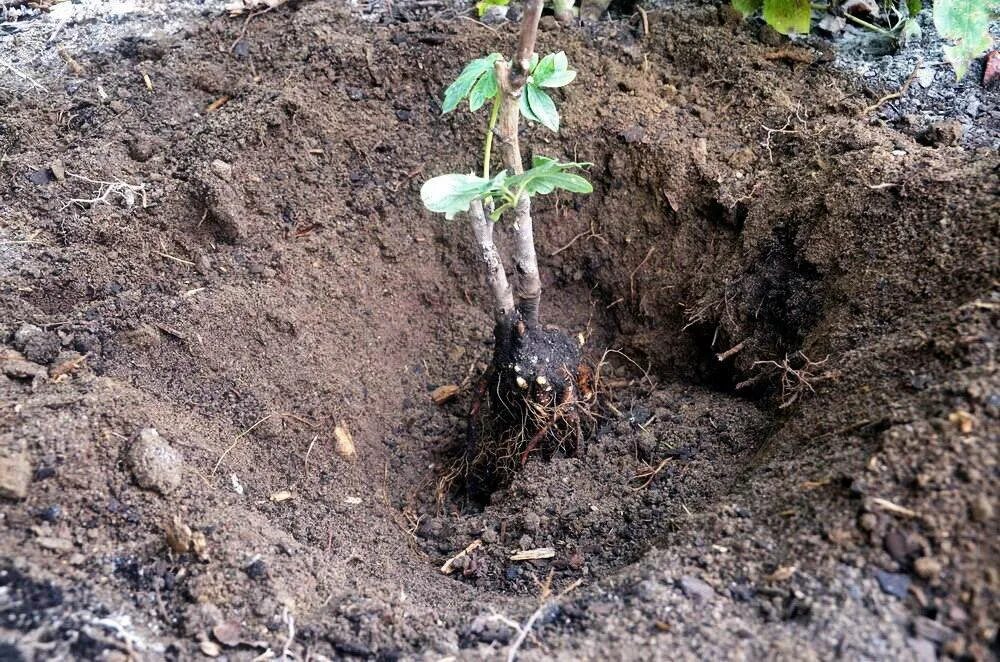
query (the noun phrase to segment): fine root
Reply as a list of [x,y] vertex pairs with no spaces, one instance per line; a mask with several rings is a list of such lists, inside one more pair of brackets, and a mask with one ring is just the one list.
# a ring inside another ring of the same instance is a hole
[[[781,402],[779,409],[787,408],[804,396],[815,392],[813,384],[831,376],[826,372],[817,372],[816,369],[827,362],[828,356],[819,361],[813,361],[800,350],[791,359],[787,355],[780,361],[770,360],[754,362],[753,366],[765,366],[778,370],[780,374],[781,394]],[[737,390],[757,380],[752,379],[737,385]],[[802,364],[797,368],[793,366],[793,362]]]

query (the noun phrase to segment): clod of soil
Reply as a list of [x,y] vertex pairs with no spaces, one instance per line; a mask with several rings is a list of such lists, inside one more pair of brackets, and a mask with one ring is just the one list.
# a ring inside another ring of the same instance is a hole
[[154,428],[145,428],[140,431],[128,451],[128,462],[136,483],[142,488],[154,490],[166,496],[180,485],[182,477],[183,457],[168,444]]

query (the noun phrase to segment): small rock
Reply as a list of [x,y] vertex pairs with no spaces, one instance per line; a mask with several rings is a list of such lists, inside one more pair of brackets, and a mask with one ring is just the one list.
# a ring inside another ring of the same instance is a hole
[[692,600],[699,602],[708,602],[715,598],[715,592],[712,587],[702,580],[692,576],[684,576],[679,579],[678,585],[687,597]]
[[42,332],[33,335],[26,341],[22,350],[23,354],[26,359],[35,363],[48,365],[59,355],[62,347],[60,338],[57,334],[50,332]]
[[994,515],[994,508],[989,498],[984,494],[978,494],[970,504],[970,510],[973,521],[984,523],[992,519]]
[[60,160],[55,160],[51,165],[51,171],[56,180],[61,182],[65,180],[65,168],[63,162]]
[[873,531],[877,525],[877,516],[872,513],[864,513],[859,519],[859,528],[867,532]]
[[29,339],[34,335],[43,333],[43,331],[40,327],[27,323],[23,323],[15,333],[13,346],[21,352],[24,348]]
[[348,98],[352,101],[359,101],[364,99],[365,95],[364,91],[360,88],[356,87],[348,87],[347,92]]
[[874,573],[875,577],[884,593],[903,599],[907,596],[908,591],[911,581],[909,576],[904,574],[888,572],[877,568]]
[[199,645],[201,652],[208,657],[214,658],[219,656],[221,653],[221,646],[210,640],[203,640]]
[[0,496],[7,499],[18,500],[26,498],[32,475],[32,468],[26,452],[22,451],[6,455],[0,455]]
[[551,15],[547,15],[542,17],[538,25],[540,31],[547,32],[556,30],[559,28],[559,24],[555,17]]
[[488,25],[495,25],[507,21],[509,6],[490,5],[480,18],[481,22]]
[[907,645],[913,653],[913,659],[917,662],[936,662],[937,658],[934,646],[932,643],[924,639],[912,638],[908,638]]
[[62,518],[62,510],[60,506],[56,505],[51,505],[37,512],[36,516],[43,521],[51,523],[56,523]]
[[957,636],[957,632],[939,622],[923,616],[919,616],[915,618],[913,625],[914,633],[921,638],[940,644],[949,641]]
[[403,109],[395,111],[395,114],[398,120],[404,122],[409,122],[412,116],[412,112],[410,110]]
[[45,549],[53,551],[64,552],[72,551],[74,547],[71,540],[54,537],[45,537],[44,536],[36,539],[37,544]]
[[165,441],[154,428],[146,428],[141,431],[129,451],[128,458],[133,475],[140,487],[153,490],[165,495],[170,493],[180,485],[183,460],[180,454]]
[[210,167],[212,171],[222,179],[227,182],[231,181],[232,175],[232,166],[228,163],[218,159],[216,159],[211,162]]
[[929,67],[919,69],[916,75],[917,84],[926,89],[933,85],[936,73],[934,69]]
[[34,170],[26,175],[27,179],[33,184],[41,186],[49,183],[53,179],[48,169],[46,168],[40,168],[42,169]]
[[262,559],[257,559],[244,568],[244,572],[252,579],[257,580],[268,578],[268,571],[266,563]]
[[931,580],[935,579],[939,576],[942,569],[940,562],[930,557],[921,557],[916,560],[913,565],[915,573],[924,579]]
[[646,137],[646,129],[640,125],[636,124],[623,132],[622,137],[626,144],[632,144],[641,142]]
[[908,565],[910,561],[910,549],[903,534],[896,529],[892,529],[883,537],[883,545],[887,553],[898,563],[904,566]]
[[241,631],[240,622],[231,620],[218,624],[212,628],[212,634],[219,642],[228,647],[233,647],[238,646],[241,642]]
[[831,35],[836,35],[843,31],[846,27],[847,21],[842,17],[827,13],[817,24],[817,28]]

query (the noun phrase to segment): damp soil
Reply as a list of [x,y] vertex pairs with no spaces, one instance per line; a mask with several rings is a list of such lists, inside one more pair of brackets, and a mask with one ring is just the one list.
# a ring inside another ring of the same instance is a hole
[[[997,376],[999,162],[994,151],[914,138],[863,115],[880,97],[822,62],[808,65],[782,57],[751,28],[712,6],[650,11],[647,35],[636,20],[563,30],[546,21],[540,48],[565,50],[581,75],[560,97],[564,126],[558,137],[529,127],[522,142],[538,153],[590,163],[594,195],[540,199],[534,207],[544,289],[542,319],[586,340],[582,350],[600,370],[601,423],[575,456],[536,457],[484,503],[435,491],[492,348],[490,305],[466,231],[420,208],[418,186],[428,176],[467,168],[478,152],[479,126],[466,112],[440,116],[439,93],[465,61],[485,50],[510,50],[515,28],[458,20],[370,23],[323,3],[296,3],[245,21],[206,16],[182,31],[74,47],[72,67],[44,74],[45,92],[14,76],[0,83],[1,372],[0,504],[0,651],[7,659],[194,659],[208,654],[250,660],[269,649],[306,659],[479,659],[505,656],[532,615],[519,659],[781,658],[986,659],[997,654],[997,440],[1000,388]],[[451,383],[458,396],[439,406],[430,393]],[[142,439],[154,441],[146,465],[134,460]],[[547,558],[511,561],[516,552],[543,549]]]

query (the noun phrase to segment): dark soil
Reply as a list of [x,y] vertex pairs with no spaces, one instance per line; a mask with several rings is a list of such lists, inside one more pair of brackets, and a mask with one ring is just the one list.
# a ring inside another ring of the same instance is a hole
[[[427,176],[468,168],[478,150],[481,118],[439,112],[440,91],[471,56],[512,47],[514,28],[454,20],[367,24],[326,3],[296,3],[250,21],[206,17],[175,37],[165,33],[71,50],[83,73],[46,74],[46,93],[17,77],[0,79],[0,340],[0,489],[9,497],[0,502],[0,654],[28,659],[193,659],[209,653],[250,660],[267,650],[310,659],[469,659],[505,655],[521,624],[535,613],[521,659],[783,658],[927,659],[936,654],[985,660],[997,654],[998,343],[1000,163],[994,151],[919,141],[861,115],[881,94],[858,87],[832,68],[775,58],[753,29],[712,8],[652,11],[647,36],[636,20],[541,32],[542,50],[564,49],[581,75],[558,99],[565,125],[559,136],[532,127],[522,142],[549,156],[592,162],[593,196],[554,196],[535,205],[546,320],[586,339],[583,352],[603,371],[607,411],[592,440],[575,455],[533,456],[509,484],[478,506],[459,495],[440,503],[434,491],[493,347],[490,308],[467,232],[421,209],[418,188]],[[439,407],[429,393],[447,383],[461,386],[459,397]],[[551,558],[512,562],[512,553],[553,547]],[[439,567],[478,539],[480,545],[443,574]],[[133,444],[150,439],[140,479]],[[337,425],[352,435],[355,455],[334,439]]]

